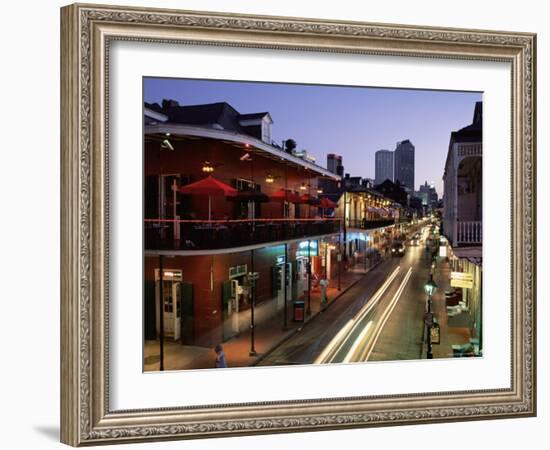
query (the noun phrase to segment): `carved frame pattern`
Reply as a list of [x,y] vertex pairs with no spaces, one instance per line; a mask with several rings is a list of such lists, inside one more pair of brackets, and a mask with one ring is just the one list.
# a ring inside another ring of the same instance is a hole
[[[342,23],[320,20],[83,5],[72,5],[62,9],[62,357],[62,442],[74,445],[276,432],[306,431],[335,428],[496,418],[534,415],[536,410],[535,323],[535,178],[535,66],[536,37],[532,34],[357,23]],[[108,348],[106,287],[108,283],[107,256],[108,196],[104,195],[107,184],[108,150],[104,142],[108,132],[108,111],[102,109],[106,94],[109,43],[114,39],[187,43],[283,49],[484,60],[510,61],[513,67],[512,168],[512,201],[513,295],[512,389],[505,390],[415,394],[401,396],[280,402],[142,411],[110,411],[108,407]]]

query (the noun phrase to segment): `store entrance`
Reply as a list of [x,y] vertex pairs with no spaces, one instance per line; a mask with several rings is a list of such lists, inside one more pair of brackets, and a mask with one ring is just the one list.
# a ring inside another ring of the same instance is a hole
[[297,294],[297,298],[301,297],[307,291],[308,287],[308,279],[307,268],[308,258],[303,256],[298,256],[296,259],[296,272]]
[[223,283],[222,301],[223,305],[223,340],[225,341],[238,334],[240,331],[241,324],[239,318],[239,312],[249,305],[249,287],[246,279],[247,265],[243,265],[230,268],[230,279]]
[[292,264],[281,261],[274,267],[275,273],[275,277],[274,281],[275,285],[274,293],[275,293],[277,309],[278,309],[284,306],[285,292],[284,294],[285,276],[287,285],[286,287],[287,291],[286,295],[287,297],[287,302],[292,299]]
[[[162,292],[162,297],[164,329],[164,337],[169,339],[178,340],[181,336],[181,312],[182,274],[181,270],[163,269]],[[159,269],[155,269],[155,289],[156,311],[160,310],[161,289],[160,278],[160,273]],[[160,335],[160,315],[157,314],[156,325],[157,335]]]

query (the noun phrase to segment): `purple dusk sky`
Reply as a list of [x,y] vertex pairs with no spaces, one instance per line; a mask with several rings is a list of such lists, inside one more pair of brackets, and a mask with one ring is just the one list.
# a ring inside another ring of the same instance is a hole
[[442,177],[451,132],[471,124],[475,103],[483,98],[480,92],[437,91],[402,89],[285,84],[246,82],[152,78],[144,78],[144,100],[149,103],[160,102],[165,98],[177,100],[182,105],[227,102],[241,113],[269,112],[273,120],[272,139],[277,142],[290,138],[296,140],[298,149],[305,149],[316,157],[317,164],[326,167],[326,154],[333,153],[342,155],[345,172],[353,176],[375,178],[374,155],[378,149],[395,150],[396,142],[408,139],[415,145],[415,189],[426,181],[434,183],[439,195],[443,193]]

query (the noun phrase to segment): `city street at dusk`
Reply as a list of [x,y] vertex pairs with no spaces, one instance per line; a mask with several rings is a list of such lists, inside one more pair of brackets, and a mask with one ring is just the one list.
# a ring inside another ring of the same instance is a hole
[[[417,91],[413,90],[149,78],[144,81],[144,192],[143,371],[222,369],[235,367],[346,363],[482,356],[482,101],[479,93]],[[330,109],[315,108],[321,99]],[[335,126],[316,127],[325,122]],[[427,129],[425,123],[439,124]],[[354,121],[364,118],[361,127]],[[416,107],[416,115],[406,114]]]

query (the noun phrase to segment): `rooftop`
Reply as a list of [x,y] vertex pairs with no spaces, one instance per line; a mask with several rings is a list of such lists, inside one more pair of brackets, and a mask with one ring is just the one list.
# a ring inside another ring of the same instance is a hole
[[249,150],[278,161],[285,161],[293,165],[312,170],[322,176],[340,181],[341,177],[308,160],[286,152],[279,146],[265,142],[252,134],[241,122],[250,120],[261,119],[267,116],[271,120],[268,112],[241,114],[234,108],[225,102],[197,105],[182,106],[172,100],[164,100],[162,106],[157,103],[145,103],[145,112],[148,119],[155,115],[168,120],[145,121],[144,130],[145,135],[164,135],[168,133],[174,136],[190,136],[220,140],[232,144],[241,144]]

